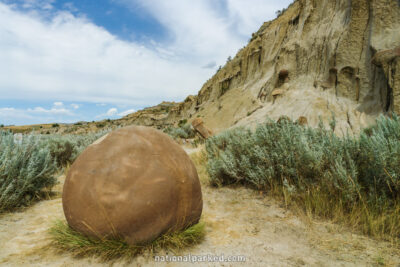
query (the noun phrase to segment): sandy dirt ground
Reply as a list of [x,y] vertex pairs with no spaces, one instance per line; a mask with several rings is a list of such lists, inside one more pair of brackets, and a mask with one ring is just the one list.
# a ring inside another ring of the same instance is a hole
[[[203,194],[204,202],[203,219],[206,224],[206,237],[203,243],[179,253],[179,255],[207,255],[242,256],[246,257],[246,262],[205,262],[193,264],[193,266],[386,266],[400,266],[400,252],[388,243],[380,241],[375,241],[364,236],[354,234],[336,225],[325,222],[310,222],[294,215],[283,207],[281,203],[252,190],[244,188],[213,188],[203,182]],[[53,199],[42,201],[20,212],[4,214],[0,217],[0,266],[156,266],[190,266],[190,263],[155,262],[153,256],[149,255],[139,256],[130,262],[120,261],[103,263],[96,258],[74,258],[68,252],[60,253],[51,247],[47,231],[54,221],[63,217],[60,194]],[[60,184],[56,189],[61,193],[64,176],[60,176]],[[167,253],[161,252],[156,255],[163,256]],[[169,251],[170,256],[175,255]]]

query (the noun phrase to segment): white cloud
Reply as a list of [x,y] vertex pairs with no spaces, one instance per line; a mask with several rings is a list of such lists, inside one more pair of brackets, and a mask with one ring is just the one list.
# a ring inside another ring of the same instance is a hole
[[7,107],[5,108],[0,108],[0,124],[8,125],[13,124],[15,124],[15,121],[22,120],[30,120],[34,117],[33,116],[29,114],[24,110]]
[[117,108],[113,107],[113,108],[108,109],[108,111],[104,113],[100,114],[96,116],[96,119],[101,119],[114,117],[118,116],[122,117],[135,112],[137,111],[134,109],[130,109],[123,111],[119,113]]
[[52,4],[56,1],[54,0],[22,0],[22,7],[26,9],[32,9],[37,8],[45,10],[49,10],[53,9],[53,5]]
[[61,115],[65,115],[70,116],[74,115],[74,113],[67,109],[62,107],[53,107],[50,109],[46,109],[42,107],[36,107],[32,109],[30,108],[27,109],[28,114],[29,113],[44,114]]
[[130,110],[126,110],[118,114],[119,116],[123,116],[122,117],[135,112],[137,111],[134,109],[128,109]]
[[115,116],[118,112],[117,108],[111,108],[107,111],[106,115],[109,116]]
[[75,104],[73,103],[69,105],[74,109],[79,109],[80,105],[79,104]]
[[63,7],[68,10],[72,12],[77,12],[79,11],[75,6],[73,2],[68,2],[64,4]]
[[228,13],[227,11],[229,21],[231,21],[234,26],[237,33],[243,36],[251,37],[251,33],[259,29],[262,23],[276,17],[275,12],[282,9],[287,7],[293,0],[270,1],[260,0],[250,0],[246,1],[240,0],[226,0],[227,7]]
[[53,105],[55,107],[62,107],[64,105],[63,102],[54,102]]
[[60,12],[49,22],[37,16],[16,11],[4,4],[0,3],[0,73],[0,96],[14,99],[47,100],[61,98],[68,101],[111,103],[127,103],[140,106],[156,104],[162,100],[175,99],[182,99],[188,94],[197,91],[201,85],[210,75],[210,71],[188,62],[165,58],[158,53],[139,44],[121,41],[102,28],[95,25],[82,18],[78,18],[67,12]]
[[64,107],[64,106],[63,102],[54,102],[52,108],[48,109],[41,107],[29,108],[25,111],[28,113],[35,114],[41,114],[56,115],[60,115],[71,116],[75,115],[72,111]]
[[11,112],[15,111],[15,108],[0,108],[0,112]]
[[114,117],[118,115],[119,117],[118,110],[118,109],[114,107],[107,110],[107,112],[103,113],[102,113],[96,116],[96,119],[102,119],[107,118]]
[[294,0],[209,0],[193,1],[171,0],[167,1],[163,0],[116,0],[129,6],[134,10],[139,6],[143,8],[161,23],[170,33],[173,38],[173,42],[167,47],[177,55],[183,56],[202,66],[212,61],[217,61],[216,65],[223,64],[228,56],[234,56],[238,50],[246,44],[252,33],[258,30],[263,22],[275,18],[275,11],[289,5]]
[[206,64],[213,60],[220,62],[240,48],[245,41],[241,39],[230,29],[231,23],[225,16],[215,8],[216,1],[207,0],[201,1],[189,1],[171,0],[167,1],[159,0],[120,0],[127,4],[134,6],[138,4],[144,8],[162,24],[170,33],[174,37],[173,41],[168,48],[173,51],[178,56],[202,65]]
[[44,108],[39,106],[39,107],[23,109],[10,107],[0,108],[0,124],[4,124],[8,125],[13,124],[26,124],[27,121],[31,123],[27,124],[42,123],[47,123],[51,122],[60,121],[67,122],[76,121],[76,116],[78,115],[67,109],[62,106],[53,105],[53,107],[49,109]]

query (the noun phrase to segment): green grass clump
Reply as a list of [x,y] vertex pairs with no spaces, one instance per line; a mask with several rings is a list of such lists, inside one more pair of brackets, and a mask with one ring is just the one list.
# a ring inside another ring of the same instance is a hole
[[70,228],[66,222],[60,220],[55,222],[53,226],[49,231],[53,241],[54,246],[61,251],[69,251],[75,256],[79,257],[86,256],[97,256],[106,261],[120,258],[131,259],[139,254],[146,253],[155,253],[163,249],[176,252],[199,243],[204,239],[205,233],[205,226],[203,222],[198,223],[180,232],[173,232],[165,234],[150,243],[136,246],[130,245],[120,238],[106,238],[100,239],[92,237],[88,237]]
[[[381,116],[375,126],[364,131],[357,137],[346,136],[342,138],[337,137],[331,130],[326,130],[321,126],[316,129],[300,126],[288,121],[277,123],[270,121],[258,126],[254,132],[240,127],[206,140],[206,148],[208,160],[207,168],[212,185],[225,185],[237,183],[248,185],[260,190],[265,190],[283,196],[287,204],[293,204],[300,207],[308,213],[341,221],[374,236],[399,238],[400,233],[400,119],[396,115],[392,119]],[[335,125],[333,120],[331,127]]]

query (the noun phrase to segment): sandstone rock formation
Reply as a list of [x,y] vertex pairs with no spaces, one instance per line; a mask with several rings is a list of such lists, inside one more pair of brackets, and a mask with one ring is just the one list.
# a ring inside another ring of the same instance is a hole
[[203,120],[201,118],[197,118],[193,120],[192,123],[193,128],[204,138],[206,139],[212,136],[212,132],[205,126]]
[[113,236],[123,237],[129,244],[137,244],[151,241],[167,231],[179,230],[198,222],[202,211],[202,197],[200,185],[196,169],[185,151],[167,135],[150,127],[136,126],[131,126],[116,130],[98,140],[87,148],[77,159],[70,168],[65,183],[62,197],[64,212],[69,225],[74,229],[86,235],[98,237]]
[[[396,0],[335,0],[297,0],[292,3],[285,12],[273,21],[265,22],[253,36],[247,46],[239,50],[236,56],[203,85],[197,96],[190,96],[183,102],[176,104],[163,119],[164,124],[173,124],[184,118],[193,119],[200,115],[216,133],[232,126],[247,125],[264,121],[267,116],[275,120],[284,114],[294,120],[301,116],[307,117],[309,126],[317,126],[321,117],[326,126],[334,113],[337,122],[336,133],[341,134],[359,132],[360,128],[371,124],[379,114],[400,113],[400,61],[399,57],[400,35],[400,2]],[[277,89],[285,93],[276,97]],[[252,114],[254,108],[263,106]]]

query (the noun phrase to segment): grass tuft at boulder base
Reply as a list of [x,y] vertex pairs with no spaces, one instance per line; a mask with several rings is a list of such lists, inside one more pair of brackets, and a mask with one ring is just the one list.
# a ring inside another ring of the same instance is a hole
[[204,240],[205,234],[205,226],[204,222],[200,222],[184,230],[174,232],[166,233],[150,243],[139,245],[131,245],[120,238],[106,238],[100,239],[86,236],[74,230],[63,220],[57,220],[49,230],[52,241],[52,245],[58,250],[63,252],[68,251],[77,257],[96,256],[100,258],[104,261],[108,261],[118,259],[131,259],[140,254],[147,253],[154,254],[161,250],[171,251],[175,253],[182,250],[200,243]]

